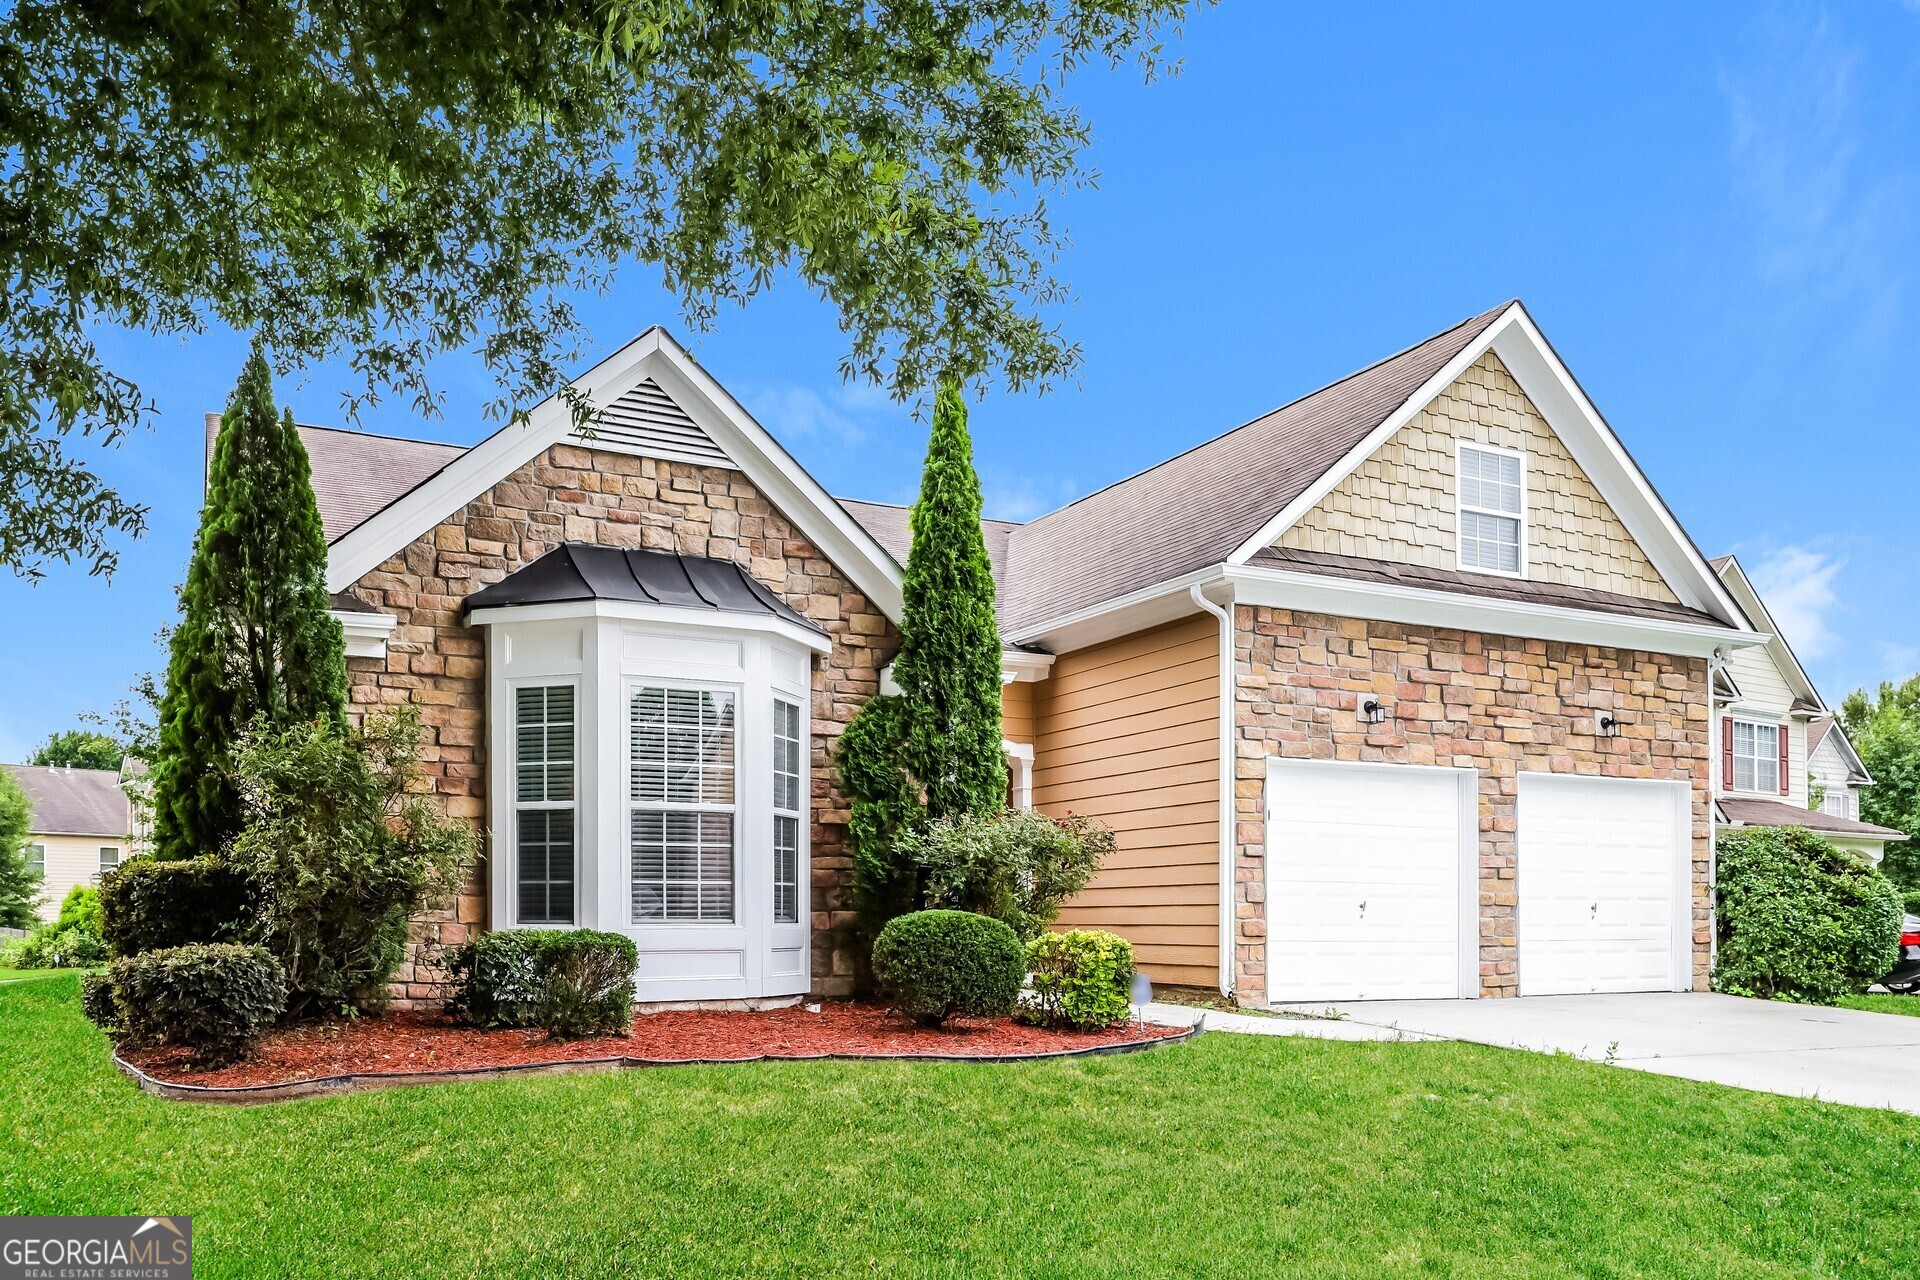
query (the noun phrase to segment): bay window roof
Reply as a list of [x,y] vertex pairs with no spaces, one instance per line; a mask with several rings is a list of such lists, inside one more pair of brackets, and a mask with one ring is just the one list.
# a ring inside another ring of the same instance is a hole
[[653,550],[615,548],[583,543],[565,543],[464,600],[467,611],[597,600],[621,602],[718,613],[770,617],[824,636],[824,631],[732,561]]

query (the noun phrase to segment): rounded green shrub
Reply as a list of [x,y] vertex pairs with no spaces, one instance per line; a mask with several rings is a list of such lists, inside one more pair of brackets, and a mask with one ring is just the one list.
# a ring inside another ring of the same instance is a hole
[[94,885],[75,885],[68,892],[60,906],[57,923],[61,929],[79,928],[97,937],[104,937],[104,932],[99,890]]
[[100,887],[101,935],[113,955],[124,957],[191,944],[242,941],[257,916],[257,895],[249,878],[217,857],[165,860],[148,857],[134,858],[102,877]]
[[1115,1025],[1127,1019],[1131,1006],[1131,984],[1137,969],[1129,941],[1116,935],[1096,929],[1042,934],[1027,945],[1027,963],[1031,973],[1032,994],[1021,1009],[1021,1019],[1041,1025],[1094,1029]]
[[630,1028],[637,950],[632,940],[622,935],[586,930],[519,930],[488,932],[453,951],[449,963],[454,990],[452,1012],[467,1023],[484,1027],[543,1027],[554,1040],[605,1034],[625,1034]]
[[1739,829],[1721,834],[1717,846],[1718,945],[1713,976],[1714,990],[1738,995],[1829,1003],[1864,990],[1897,964],[1902,909],[1899,893],[1879,870],[1800,827]]
[[969,912],[931,909],[896,917],[883,927],[871,953],[875,981],[897,1011],[922,1025],[935,1026],[952,1016],[998,1017],[1011,1013],[1020,993],[1026,958],[1016,933],[1003,922]]
[[92,972],[81,975],[81,1001],[83,1014],[98,1027],[110,1035],[117,1035],[119,1030],[118,1014],[114,998],[114,990],[111,978],[107,973]]
[[279,962],[264,947],[233,944],[195,944],[146,952],[114,961],[108,972],[112,990],[113,1019],[122,1042],[137,1046],[183,1046],[205,1065],[217,1065],[243,1058],[286,1007],[287,985]]

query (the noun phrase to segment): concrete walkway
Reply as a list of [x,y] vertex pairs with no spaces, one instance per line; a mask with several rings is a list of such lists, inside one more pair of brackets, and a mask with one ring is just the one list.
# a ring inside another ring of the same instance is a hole
[[[1703,993],[1650,993],[1501,999],[1356,1002],[1338,1006],[1354,1026],[1543,1052],[1560,1052],[1640,1070],[1775,1093],[1920,1114],[1920,1017],[1770,1002]],[[1218,1023],[1209,1015],[1209,1029],[1230,1029]],[[1324,1012],[1325,1002],[1303,1010]]]

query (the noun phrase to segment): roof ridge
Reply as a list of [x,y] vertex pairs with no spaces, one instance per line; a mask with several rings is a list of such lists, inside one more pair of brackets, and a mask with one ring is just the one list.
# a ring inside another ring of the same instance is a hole
[[1311,390],[1173,455],[1024,523],[1022,527],[1032,527],[1112,489],[1136,480],[1304,402],[1360,377],[1455,331],[1488,318],[1519,303],[1517,296],[1485,311],[1472,315],[1416,341],[1392,353]]
[[427,445],[438,448],[456,449],[464,452],[471,449],[473,445],[463,445],[380,432],[367,431],[356,428],[332,426],[295,422],[296,429],[304,431],[318,431],[352,436],[357,438],[386,440],[394,442]]
[[[910,512],[914,504],[889,502],[836,495],[834,501],[842,503],[852,502],[867,506],[879,507]],[[987,516],[983,514],[981,518],[982,523],[1007,525],[1013,527],[1023,527],[1027,522],[1011,520],[1004,518]]]

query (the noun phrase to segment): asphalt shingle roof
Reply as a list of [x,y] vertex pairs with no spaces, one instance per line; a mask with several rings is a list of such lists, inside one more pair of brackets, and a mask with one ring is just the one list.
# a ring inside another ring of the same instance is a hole
[[7,765],[33,804],[29,829],[32,834],[92,835],[126,837],[131,833],[131,808],[127,795],[120,789],[118,771],[59,768],[44,766]]

